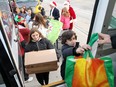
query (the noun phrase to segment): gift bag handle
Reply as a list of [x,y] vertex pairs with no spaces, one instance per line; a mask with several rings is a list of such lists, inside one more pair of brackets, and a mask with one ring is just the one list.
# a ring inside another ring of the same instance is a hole
[[[98,33],[94,33],[94,35],[93,33],[88,44],[89,45],[92,47],[94,43],[98,40]],[[87,59],[86,58],[88,57],[93,58],[93,56],[90,50],[86,50],[83,55],[83,58]]]

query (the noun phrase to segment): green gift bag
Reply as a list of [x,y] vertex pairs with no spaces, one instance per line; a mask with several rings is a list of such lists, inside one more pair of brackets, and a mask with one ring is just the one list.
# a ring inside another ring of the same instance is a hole
[[[107,57],[97,58],[93,58],[93,56],[90,50],[87,51],[86,50],[82,58],[80,59],[75,60],[73,56],[68,57],[66,62],[65,79],[66,84],[67,82],[68,87],[114,87],[114,74],[113,69],[112,62],[111,58]],[[94,34],[93,34],[90,40],[89,44],[91,47],[98,38],[98,34],[96,33]],[[69,63],[70,65],[72,67],[69,67]]]
[[110,57],[103,57],[99,59],[104,60],[104,64],[105,66],[106,72],[108,79],[108,80],[110,87],[114,87],[114,74],[113,70],[112,61]]
[[58,38],[62,27],[62,23],[61,22],[56,20],[51,19],[49,20],[52,25],[52,29],[50,33],[47,35],[47,39],[50,40],[52,44],[54,44]]
[[65,82],[66,82],[68,87],[72,87],[72,80],[74,72],[74,67],[76,60],[75,62],[74,56],[71,56],[67,57],[66,63],[65,74]]

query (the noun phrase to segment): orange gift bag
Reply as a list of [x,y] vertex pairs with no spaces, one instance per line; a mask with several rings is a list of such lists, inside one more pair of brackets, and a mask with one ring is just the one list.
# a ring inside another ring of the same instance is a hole
[[[65,82],[66,82],[68,87],[114,87],[114,74],[113,69],[112,62],[111,58],[107,57],[97,58],[93,58],[93,56],[90,50],[87,51],[86,50],[83,56],[83,57],[73,61],[74,63],[71,65],[74,67],[72,67],[74,71],[70,71],[73,73],[66,73],[68,72],[71,70],[68,66],[67,68],[67,64],[66,66],[65,77]],[[90,40],[89,45],[92,46],[94,42],[98,39],[98,34],[96,33],[94,34],[93,34]],[[69,59],[67,59],[68,61],[68,63],[65,64],[71,63],[70,62],[72,61],[69,62]],[[67,75],[68,77],[68,78],[66,77]]]

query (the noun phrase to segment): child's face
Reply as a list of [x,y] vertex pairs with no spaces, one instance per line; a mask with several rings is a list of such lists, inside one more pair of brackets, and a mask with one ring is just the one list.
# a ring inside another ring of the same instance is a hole
[[35,42],[39,40],[40,38],[40,36],[38,32],[34,32],[31,36],[32,38]]
[[69,41],[68,39],[66,42],[66,44],[68,44],[70,46],[75,46],[76,44],[76,39],[74,34]]
[[21,11],[24,12],[24,8],[21,8]]
[[16,11],[18,13],[20,13],[20,10],[17,6]]
[[31,15],[32,12],[29,8],[28,13],[28,15]]
[[51,6],[50,4],[50,8],[53,8],[52,4]]

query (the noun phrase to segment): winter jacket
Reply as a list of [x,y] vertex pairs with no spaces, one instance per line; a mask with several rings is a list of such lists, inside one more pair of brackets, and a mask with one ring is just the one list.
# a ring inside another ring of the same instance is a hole
[[114,36],[111,36],[112,48],[116,49],[116,35],[112,35]]
[[75,47],[67,45],[68,44],[64,44],[62,47],[62,51],[63,61],[61,65],[61,75],[63,80],[65,77],[65,70],[66,62],[66,58],[69,56],[74,56],[72,55],[77,56],[81,55],[76,53],[76,50],[79,46],[79,44],[78,41]]
[[54,18],[54,20],[59,20],[60,14],[59,15],[59,11],[56,7],[52,10],[54,11],[51,13],[52,9],[50,11],[50,16],[51,14]]
[[25,48],[25,52],[36,51],[49,49],[53,49],[53,46],[50,42],[50,41],[45,38],[41,39],[40,41],[34,42],[33,41],[29,42]]

